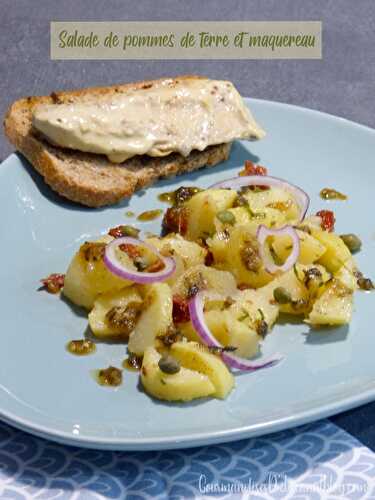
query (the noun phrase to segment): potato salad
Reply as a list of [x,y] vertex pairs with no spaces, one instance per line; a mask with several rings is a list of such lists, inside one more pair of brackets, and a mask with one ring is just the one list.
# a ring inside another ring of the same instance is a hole
[[[96,241],[85,242],[74,256],[65,275],[52,275],[43,282],[50,291],[61,289],[65,297],[88,311],[88,322],[93,336],[99,339],[117,339],[127,344],[129,365],[139,369],[141,384],[148,395],[164,401],[187,401],[205,397],[226,398],[235,387],[235,374],[240,371],[275,370],[283,358],[283,353],[276,353],[267,359],[258,356],[266,335],[276,335],[271,330],[282,314],[292,315],[314,328],[347,324],[351,321],[354,292],[359,289],[371,290],[374,284],[358,270],[353,254],[360,249],[361,243],[355,234],[338,235],[334,231],[334,213],[325,209],[309,215],[309,197],[303,190],[286,180],[270,176],[265,168],[247,161],[238,176],[204,189],[197,187],[181,187],[172,193],[166,193],[163,199],[171,203],[164,213],[161,236],[142,236],[138,228],[126,225],[114,227]],[[120,369],[111,367],[101,373],[102,380],[116,381],[111,385],[121,384]],[[84,349],[94,353],[89,340],[83,340],[71,348],[81,355]]]

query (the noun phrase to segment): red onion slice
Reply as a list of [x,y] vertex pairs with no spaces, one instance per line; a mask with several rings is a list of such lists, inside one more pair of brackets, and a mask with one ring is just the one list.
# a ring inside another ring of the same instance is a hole
[[[155,247],[145,242],[135,238],[129,237],[116,238],[108,244],[105,249],[104,260],[104,264],[110,272],[123,279],[131,281],[140,284],[146,284],[163,281],[174,273],[176,265],[174,259],[172,258],[162,256]],[[116,254],[116,249],[123,244],[130,244],[138,247],[142,247],[146,248],[158,257],[164,263],[164,267],[162,270],[155,272],[141,272],[128,269],[124,265],[118,258]]]
[[[278,229],[270,229],[264,225],[260,225],[257,230],[257,238],[259,245],[260,254],[266,270],[271,273],[274,273],[278,271],[286,271],[293,267],[293,265],[297,262],[300,252],[300,241],[297,232],[292,226],[288,225]],[[292,250],[289,256],[281,266],[275,265],[265,247],[267,236],[276,236],[278,235],[288,235],[292,240]]]
[[[223,347],[212,334],[206,324],[204,316],[204,299],[206,298],[216,299],[221,298],[214,294],[210,294],[204,291],[203,291],[196,294],[189,302],[189,309],[191,321],[194,328],[205,345],[209,347]],[[221,355],[223,361],[232,368],[250,372],[269,367],[274,365],[279,362],[283,357],[278,354],[274,355],[272,358],[258,362],[249,360],[245,358],[241,358],[230,353],[222,352]]]
[[208,189],[217,189],[224,188],[237,189],[243,187],[257,185],[281,188],[291,194],[297,203],[300,209],[300,213],[298,222],[301,222],[305,216],[309,207],[310,199],[306,192],[285,180],[276,177],[268,176],[253,175],[249,176],[244,176],[232,178],[226,180],[215,184],[209,187]]
[[[292,268],[298,259],[300,251],[300,244],[297,232],[292,226],[284,226],[277,229],[271,229],[262,224],[258,227],[257,234],[257,239],[258,239],[260,255],[262,258],[264,266],[268,272],[275,273],[278,271],[287,271]],[[272,260],[265,247],[268,236],[280,236],[283,235],[287,235],[291,237],[293,246],[289,256],[281,266],[276,265]]]

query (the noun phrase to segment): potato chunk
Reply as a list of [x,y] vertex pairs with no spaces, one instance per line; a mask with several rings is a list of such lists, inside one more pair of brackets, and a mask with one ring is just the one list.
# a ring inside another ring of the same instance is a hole
[[[256,237],[256,232],[258,225],[254,223],[249,223],[251,224],[235,226],[221,247],[215,246],[210,242],[210,248],[214,256],[215,263],[215,267],[231,272],[239,285],[248,285],[255,288],[261,287],[273,279],[273,276],[265,270],[263,263],[259,255],[258,244]],[[216,252],[219,247],[219,253]]]
[[158,365],[161,355],[152,347],[148,347],[145,351],[141,371],[141,381],[145,390],[149,395],[161,400],[172,401],[189,401],[198,398],[214,395],[216,390],[215,387],[207,375],[182,367],[178,373],[171,374],[167,374],[161,371]]
[[196,243],[185,239],[179,234],[172,233],[163,238],[148,238],[146,241],[156,247],[163,256],[172,256],[176,263],[176,269],[172,276],[166,281],[168,284],[173,285],[181,274],[189,268],[197,265],[204,264],[207,253],[207,250]]
[[329,284],[324,292],[315,303],[311,312],[308,317],[307,322],[315,326],[324,325],[341,325],[350,323],[353,305],[353,295],[352,291],[337,279],[333,279]]
[[177,254],[182,258],[186,267],[203,264],[207,253],[207,250],[196,243],[184,239],[180,234],[171,233],[162,238],[150,238],[145,240],[153,245],[164,255],[173,256]]
[[262,318],[267,324],[269,328],[275,323],[279,313],[279,306],[273,301],[273,291],[267,286],[254,290],[250,289],[241,291],[236,295],[234,304],[228,309],[237,319],[242,318],[247,315],[242,321],[250,325],[255,329],[257,321]]
[[234,377],[220,358],[216,355],[212,354],[201,344],[193,342],[180,342],[172,344],[171,353],[173,357],[180,361],[181,365],[186,368],[202,373],[208,376],[215,388],[215,393],[212,395],[222,399],[226,398],[234,386]]
[[[73,258],[66,273],[63,293],[70,301],[79,306],[82,306],[90,310],[99,294],[116,291],[133,284],[132,282],[120,278],[111,273],[104,264],[102,256],[104,251],[104,245],[113,239],[110,237],[105,237],[95,242],[91,242],[83,244]],[[129,261],[129,267],[134,266]]]
[[172,289],[174,295],[178,295],[182,297],[187,297],[192,287],[204,288],[225,296],[233,296],[237,291],[236,281],[231,273],[203,265],[199,265],[190,268],[177,280]]
[[[208,327],[215,338],[224,346],[229,346],[236,347],[235,354],[241,357],[250,358],[256,355],[259,349],[259,343],[261,339],[259,335],[245,323],[237,320],[234,315],[227,311],[210,310],[205,313],[205,320]],[[179,324],[179,328],[181,332],[188,340],[196,342],[201,342],[200,338],[190,321],[188,322]]]
[[[296,230],[300,241],[300,253],[298,258],[298,262],[304,264],[310,264],[316,262],[326,251],[326,247],[317,239],[306,232],[300,230]],[[291,243],[289,235],[282,235],[275,237],[272,247],[279,259],[284,263],[291,251]]]
[[[323,266],[316,264],[304,265],[300,264],[296,264],[293,268],[277,277],[263,289],[265,290],[271,291],[273,297],[273,292],[276,288],[281,287],[285,289],[290,295],[293,301],[293,304],[280,304],[279,307],[280,312],[296,315],[304,314],[308,312],[311,306],[310,301],[313,294],[315,299],[316,290],[306,286],[305,280],[307,272],[313,268],[318,270],[321,274],[321,277],[318,284],[327,282],[331,276],[325,269]],[[318,288],[320,294],[322,289]]]
[[97,298],[91,311],[88,316],[89,324],[94,335],[99,338],[116,337],[120,337],[127,338],[135,326],[137,314],[142,305],[142,300],[141,296],[135,287],[130,287],[114,292],[110,292],[102,295]]
[[183,205],[186,207],[188,215],[188,220],[186,237],[191,240],[196,240],[199,238],[206,238],[215,231],[215,227],[214,220],[217,213],[231,207],[237,196],[236,191],[223,189],[210,189],[196,194]]
[[259,213],[256,212],[252,215],[251,209],[241,206],[233,208],[225,210],[233,215],[235,221],[233,225],[220,221],[217,216],[215,219],[215,227],[217,232],[221,232],[227,229],[231,229],[231,226],[235,225],[258,224],[263,224],[269,227],[279,227],[286,224],[287,222],[284,214],[278,210],[271,208],[265,208]]
[[128,347],[130,352],[138,355],[142,355],[147,347],[153,346],[157,336],[164,335],[172,321],[172,293],[170,287],[164,283],[155,283],[145,287],[145,293],[143,311],[137,322],[135,329],[130,335]]
[[279,225],[297,220],[299,213],[299,208],[292,195],[285,190],[273,187],[271,189],[263,190],[249,190],[243,195],[247,200],[252,211],[256,213],[266,213],[268,209],[279,212],[279,217],[275,214],[274,216]]
[[334,273],[334,277],[338,279],[346,286],[353,291],[358,290],[359,287],[357,283],[358,279],[355,275],[356,272],[358,272],[357,266],[353,258],[349,260]]
[[340,237],[336,234],[325,231],[317,230],[312,230],[312,236],[319,240],[321,244],[325,246],[326,250],[318,262],[327,268],[327,270],[334,273],[348,261],[352,259],[352,256],[348,248]]

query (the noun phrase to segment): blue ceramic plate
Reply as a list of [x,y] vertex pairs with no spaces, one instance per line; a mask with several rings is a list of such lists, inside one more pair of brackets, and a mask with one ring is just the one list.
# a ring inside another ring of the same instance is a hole
[[[185,184],[204,186],[235,175],[247,158],[268,166],[271,175],[282,177],[300,186],[311,195],[311,212],[325,207],[335,211],[337,232],[356,232],[363,241],[363,249],[357,257],[360,267],[365,274],[371,274],[375,243],[375,205],[374,130],[326,114],[277,103],[249,100],[252,110],[268,134],[264,140],[254,143],[235,143],[229,161],[216,167],[159,183],[116,207],[93,210],[70,204],[52,193],[22,158],[14,154],[2,164],[0,170],[1,253],[0,286],[0,414],[2,419],[22,429],[61,442],[95,448],[140,450],[185,447],[228,441],[267,433],[319,419],[375,399],[375,339],[374,330],[375,293],[356,293],[355,312],[350,326],[312,332],[307,325],[285,323],[275,327],[264,343],[263,356],[277,351],[285,354],[284,362],[273,368],[256,373],[237,376],[235,389],[227,400],[206,400],[189,404],[166,404],[151,399],[139,389],[136,373],[124,372],[124,384],[116,390],[100,387],[91,376],[92,371],[112,364],[119,366],[125,355],[125,348],[118,344],[99,343],[96,354],[80,358],[68,354],[64,347],[69,340],[83,337],[87,325],[86,314],[53,295],[38,291],[39,279],[53,272],[64,272],[73,254],[84,241],[106,232],[109,227],[128,222],[124,212],[166,207],[158,201],[158,194]],[[318,197],[322,187],[333,187],[350,196],[348,201],[326,202]],[[145,231],[160,231],[159,221],[138,224]]]

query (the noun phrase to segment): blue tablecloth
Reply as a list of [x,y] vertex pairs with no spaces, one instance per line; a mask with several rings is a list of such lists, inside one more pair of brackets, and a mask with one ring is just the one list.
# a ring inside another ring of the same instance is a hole
[[37,438],[12,428],[5,424],[0,424],[0,499],[56,498],[63,499],[109,498],[113,499],[180,498],[240,498],[263,499],[277,498],[310,499],[350,499],[375,498],[375,454],[350,435],[327,420],[268,436],[219,445],[182,450],[155,452],[116,452],[88,450],[60,445]]

